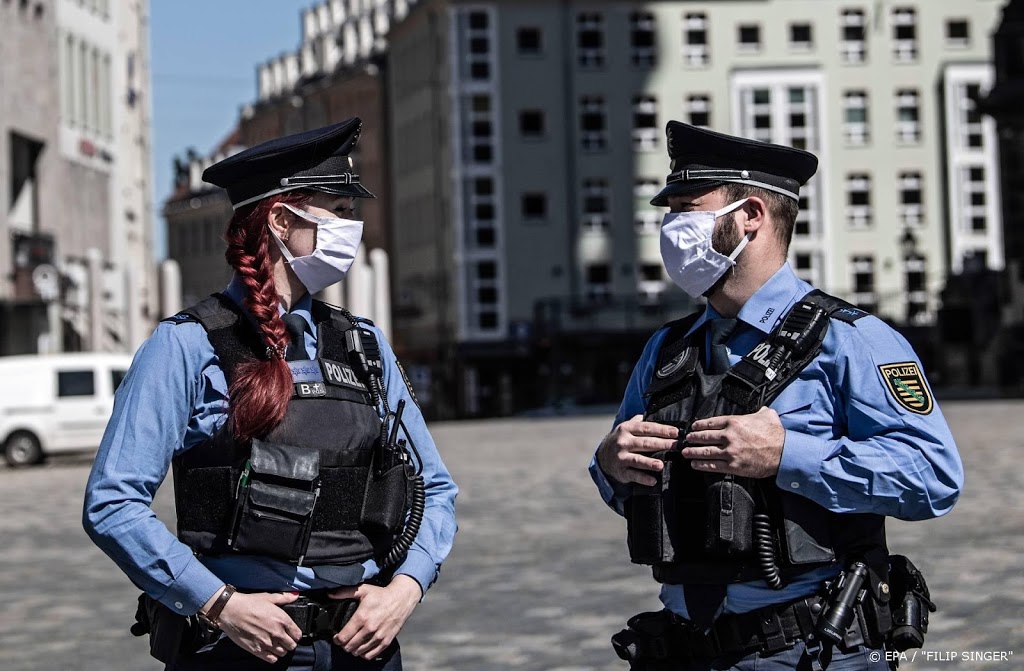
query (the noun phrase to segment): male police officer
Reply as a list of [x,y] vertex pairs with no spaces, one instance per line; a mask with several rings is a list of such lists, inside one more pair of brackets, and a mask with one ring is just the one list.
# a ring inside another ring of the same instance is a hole
[[889,559],[884,537],[884,516],[916,521],[946,514],[956,501],[964,475],[954,441],[927,384],[917,356],[902,337],[880,320],[812,288],[795,275],[786,257],[798,211],[799,189],[817,170],[817,157],[802,150],[742,139],[670,121],[667,131],[672,173],[652,205],[669,207],[661,232],[661,253],[671,279],[691,296],[708,298],[703,312],[667,325],[652,336],[633,372],[612,429],[599,446],[589,469],[606,503],[627,518],[632,561],[652,565],[666,611],[636,616],[616,642],[617,651],[637,669],[753,669],[763,657],[784,668],[885,669],[883,642],[890,625]]

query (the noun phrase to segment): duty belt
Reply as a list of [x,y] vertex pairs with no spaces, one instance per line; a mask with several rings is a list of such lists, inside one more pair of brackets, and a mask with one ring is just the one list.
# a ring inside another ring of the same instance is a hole
[[331,599],[325,595],[301,595],[293,602],[279,606],[295,623],[303,633],[299,644],[308,644],[317,640],[330,640],[344,627],[355,611],[358,605],[358,599]]
[[[747,654],[758,652],[774,653],[791,647],[799,641],[808,641],[813,634],[815,622],[824,602],[824,597],[816,595],[784,604],[767,607],[746,613],[722,615],[707,631],[669,611],[642,613],[630,619],[629,628],[613,637],[612,642],[619,657],[625,660],[646,659],[650,660],[693,659],[708,659],[740,653]],[[851,648],[865,643],[859,619],[855,618],[843,641],[842,648]]]

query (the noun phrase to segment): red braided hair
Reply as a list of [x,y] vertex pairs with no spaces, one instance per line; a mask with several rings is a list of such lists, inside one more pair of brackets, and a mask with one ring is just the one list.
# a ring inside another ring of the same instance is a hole
[[242,363],[237,369],[229,390],[229,420],[235,439],[242,441],[264,435],[278,426],[284,418],[293,389],[293,377],[282,356],[290,340],[279,312],[279,297],[274,280],[273,266],[269,250],[270,240],[268,224],[271,208],[277,202],[300,206],[308,202],[310,197],[308,193],[292,192],[261,200],[251,207],[236,211],[229,224],[225,238],[227,242],[226,259],[242,281],[246,291],[243,303],[258,324],[263,341],[267,347],[267,358]]

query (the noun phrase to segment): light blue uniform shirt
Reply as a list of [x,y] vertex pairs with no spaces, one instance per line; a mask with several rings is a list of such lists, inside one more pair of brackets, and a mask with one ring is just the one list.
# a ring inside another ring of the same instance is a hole
[[[138,587],[177,613],[194,614],[225,583],[254,590],[293,591],[335,587],[367,580],[380,571],[372,559],[332,575],[332,581],[317,576],[316,569],[265,558],[241,555],[198,557],[156,517],[149,506],[174,457],[215,435],[228,417],[227,382],[202,324],[188,323],[160,323],[151,338],[141,346],[115,397],[114,409],[96,457],[86,489],[83,526],[95,543],[108,554]],[[406,400],[403,421],[422,460],[427,500],[422,524],[408,555],[395,573],[414,577],[425,593],[451,549],[457,528],[454,515],[454,503],[458,490],[443,462],[401,374],[394,353],[379,330],[364,323],[376,335],[381,351],[390,408],[396,410],[399,400]],[[307,293],[290,311],[306,320],[305,347],[311,359],[316,357],[316,339],[310,314],[311,299]],[[236,278],[224,293],[241,306],[244,289]]]
[[[899,404],[879,368],[888,364],[920,361],[904,338],[876,317],[868,316],[851,323],[832,319],[820,354],[771,404],[785,429],[784,449],[775,483],[779,488],[804,496],[835,513],[872,513],[907,520],[922,520],[946,514],[956,501],[963,483],[963,470],[956,446],[942,413],[934,402],[929,414],[917,414]],[[727,342],[733,366],[765,338],[784,314],[813,288],[798,278],[787,263],[744,304],[738,315],[740,323]],[[744,612],[813,594],[840,567],[834,566],[816,569],[794,579],[782,590],[772,590],[763,580],[728,585],[724,612]],[[650,338],[630,379],[613,425],[647,412],[644,396],[656,365],[658,351],[668,329],[662,328]],[[605,502],[620,514],[632,487],[608,479],[593,458],[589,470]],[[668,609],[687,617],[682,585],[662,585],[661,600]],[[721,317],[709,304],[688,333],[699,331],[708,320]]]

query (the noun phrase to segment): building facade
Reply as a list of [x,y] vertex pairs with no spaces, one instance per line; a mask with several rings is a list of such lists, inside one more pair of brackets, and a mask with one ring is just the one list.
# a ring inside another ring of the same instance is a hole
[[295,51],[284,53],[257,66],[256,100],[241,107],[237,128],[207,157],[191,151],[175,162],[175,191],[163,208],[168,230],[168,257],[179,264],[182,280],[182,303],[188,305],[225,286],[231,275],[224,262],[223,232],[233,213],[224,191],[201,180],[202,171],[214,162],[243,149],[282,136],[317,128],[353,117],[362,118],[363,127],[353,158],[362,182],[377,198],[356,201],[356,216],[364,221],[362,253],[344,286],[329,287],[322,297],[330,303],[345,304],[356,313],[373,318],[388,333],[390,320],[386,254],[390,224],[389,176],[385,166],[387,120],[381,67],[389,26],[405,17],[412,3],[401,1],[365,0],[330,0],[302,10],[300,45]]
[[143,1],[59,0],[0,3],[6,33],[2,42],[0,101],[0,180],[4,185],[0,202],[0,355],[68,350],[133,351],[149,331],[154,281],[150,218],[148,2]]
[[992,85],[990,39],[1003,4],[997,0],[754,0],[647,2],[432,1],[422,2],[390,32],[387,67],[394,211],[418,213],[393,226],[395,336],[417,380],[437,399],[454,399],[438,414],[502,414],[532,406],[617,400],[645,339],[657,326],[693,307],[662,271],[658,238],[663,211],[647,204],[668,171],[663,128],[669,119],[810,150],[822,159],[818,173],[804,189],[790,259],[801,278],[902,325],[924,327],[934,323],[940,290],[948,274],[979,265],[997,270],[1003,267],[1000,194],[993,122],[980,116],[974,101]]

